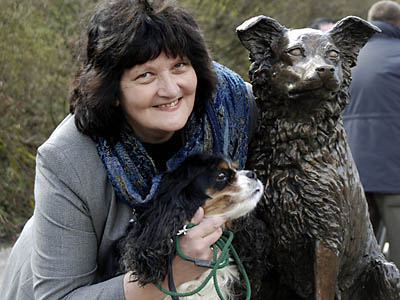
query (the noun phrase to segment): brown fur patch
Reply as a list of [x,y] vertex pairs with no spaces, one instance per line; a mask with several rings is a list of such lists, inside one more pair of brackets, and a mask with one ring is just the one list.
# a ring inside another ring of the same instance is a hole
[[231,202],[231,195],[228,195],[224,194],[226,195],[218,195],[217,197],[208,199],[205,204],[203,208],[204,208],[205,215],[208,215],[221,214],[225,212],[227,207],[229,207]]
[[228,169],[230,168],[230,164],[229,166],[228,162],[224,161],[222,162],[218,165],[219,170],[220,169]]
[[234,183],[229,185],[222,190],[218,191],[212,188],[206,190],[206,192],[210,197],[205,203],[204,207],[205,215],[210,214],[221,214],[226,212],[230,205],[237,202],[235,195],[240,192],[240,187]]

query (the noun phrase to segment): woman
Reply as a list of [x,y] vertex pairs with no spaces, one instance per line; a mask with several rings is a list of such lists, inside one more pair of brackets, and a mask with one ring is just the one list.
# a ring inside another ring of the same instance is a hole
[[[241,78],[229,70],[211,61],[199,29],[192,17],[182,9],[165,2],[151,5],[142,0],[108,0],[98,5],[89,23],[87,33],[86,54],[82,57],[80,69],[75,78],[71,100],[71,113],[38,150],[35,186],[35,209],[33,217],[27,223],[11,254],[0,292],[2,299],[160,299],[165,296],[153,285],[140,286],[131,280],[129,273],[123,274],[114,263],[120,254],[115,246],[124,235],[134,214],[135,204],[149,199],[153,196],[163,172],[175,168],[189,155],[201,152],[210,153],[223,153],[243,167],[247,152],[249,117],[249,101],[245,84]],[[200,208],[191,221],[198,225],[181,238],[182,250],[186,255],[203,259],[211,259],[210,247],[220,236],[224,220],[218,217],[202,222],[203,212]],[[176,257],[173,261],[174,280],[176,285],[192,279],[202,273],[203,269]],[[167,287],[167,279],[161,284]]]

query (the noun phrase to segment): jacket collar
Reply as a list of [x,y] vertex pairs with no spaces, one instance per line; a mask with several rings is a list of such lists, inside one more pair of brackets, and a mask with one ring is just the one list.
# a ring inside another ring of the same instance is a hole
[[372,21],[371,23],[378,27],[382,30],[382,33],[378,33],[375,35],[380,36],[385,35],[392,38],[400,39],[400,28],[394,25],[387,22],[381,21]]

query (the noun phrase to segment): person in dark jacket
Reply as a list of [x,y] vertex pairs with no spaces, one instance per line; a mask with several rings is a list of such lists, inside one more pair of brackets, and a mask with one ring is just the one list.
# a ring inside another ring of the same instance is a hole
[[396,265],[400,267],[400,236],[398,232],[400,228],[400,5],[393,1],[379,1],[370,8],[367,19],[380,28],[383,32],[375,34],[360,52],[356,68],[352,69],[352,83],[350,89],[351,96],[350,103],[343,113],[343,121],[348,137],[348,141],[353,154],[368,201],[372,206],[376,205],[378,214],[386,227],[390,246],[390,258]]

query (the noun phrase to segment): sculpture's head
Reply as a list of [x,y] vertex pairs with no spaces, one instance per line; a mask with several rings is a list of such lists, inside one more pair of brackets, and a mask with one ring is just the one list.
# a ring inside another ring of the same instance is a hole
[[275,20],[265,16],[258,16],[248,20],[237,28],[237,33],[241,42],[250,52],[250,59],[252,63],[249,74],[257,97],[264,101],[267,97],[272,101],[279,101],[279,105],[295,116],[300,117],[305,112],[309,114],[324,105],[325,100],[339,98],[338,113],[344,108],[348,98],[348,87],[350,83],[350,68],[356,64],[356,59],[359,51],[374,33],[380,31],[377,27],[357,17],[346,17],[340,21],[328,32],[308,28],[302,29],[288,29]]

